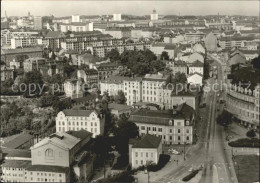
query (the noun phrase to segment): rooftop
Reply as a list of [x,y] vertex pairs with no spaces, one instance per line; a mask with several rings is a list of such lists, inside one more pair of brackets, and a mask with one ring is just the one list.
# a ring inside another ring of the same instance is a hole
[[28,167],[27,170],[30,171],[36,171],[51,172],[67,173],[69,172],[69,167],[52,166],[49,165],[32,165]]
[[166,111],[158,110],[158,111],[146,109],[140,109],[130,115],[129,121],[143,123],[154,124],[165,125],[169,125],[169,120],[178,119],[186,119],[190,120],[191,116],[194,112],[193,108],[186,104],[187,103],[182,103],[177,109],[171,110],[164,110]]
[[67,110],[63,110],[63,112],[65,115],[66,116],[87,116],[85,117],[89,116],[92,112],[96,112],[93,110],[79,110],[65,109]]
[[196,60],[196,61],[192,63],[190,67],[204,67],[204,64],[198,60]]
[[19,147],[29,141],[33,139],[34,138],[33,135],[31,135],[27,133],[22,133],[17,136],[17,137],[3,145],[3,146],[11,149],[15,149]]
[[77,131],[67,131],[66,133],[71,135],[82,140],[86,139],[87,137],[91,137],[92,135],[93,134],[87,131],[82,129],[83,130]]
[[133,148],[158,148],[161,142],[161,137],[157,137],[153,135],[147,134],[146,135],[142,137],[139,139],[130,140],[129,142],[130,144],[133,143],[132,149]]
[[51,143],[63,148],[67,149],[71,149],[77,144],[81,141],[81,140],[69,134],[61,132],[57,132],[53,134],[52,134],[48,137],[45,138],[30,148],[33,149],[34,149],[46,144]]
[[1,167],[6,167],[11,168],[9,167],[14,168],[22,168],[26,169],[31,166],[31,161],[25,160],[4,160],[2,164],[1,163]]

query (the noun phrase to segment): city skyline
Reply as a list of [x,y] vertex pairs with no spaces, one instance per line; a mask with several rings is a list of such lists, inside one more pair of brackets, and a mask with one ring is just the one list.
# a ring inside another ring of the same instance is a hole
[[[98,1],[95,2],[91,1],[74,1],[69,3],[65,3],[68,1],[12,1],[10,0],[8,1],[1,1],[1,16],[5,16],[5,10],[8,16],[26,16],[29,11],[32,15],[41,16],[46,16],[53,15],[57,17],[68,16],[72,14],[91,15],[103,15],[116,13],[136,15],[142,16],[151,14],[152,10],[156,9],[159,15],[216,15],[218,14],[225,15],[234,15],[259,16],[259,1],[190,1],[160,1],[162,2],[154,1],[108,1],[110,2]],[[14,6],[21,7],[18,9],[13,9]],[[30,2],[30,6],[28,7],[28,2]],[[57,9],[57,7],[62,7],[61,9]],[[181,8],[185,6],[185,9]]]

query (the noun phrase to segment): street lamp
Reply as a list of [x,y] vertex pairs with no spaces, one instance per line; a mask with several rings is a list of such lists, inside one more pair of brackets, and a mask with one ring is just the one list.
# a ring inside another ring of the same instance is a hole
[[237,173],[238,171],[237,175],[237,179],[239,179],[239,164],[236,162],[234,162],[237,167]]
[[184,142],[184,162],[186,160],[185,153],[185,148],[186,142]]

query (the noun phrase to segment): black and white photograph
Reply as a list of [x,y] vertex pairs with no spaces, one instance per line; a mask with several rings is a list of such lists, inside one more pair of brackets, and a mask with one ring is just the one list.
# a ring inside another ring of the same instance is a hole
[[1,47],[0,118],[0,183],[11,182],[118,183],[259,183],[260,84],[260,1],[253,0],[115,0],[1,0]]

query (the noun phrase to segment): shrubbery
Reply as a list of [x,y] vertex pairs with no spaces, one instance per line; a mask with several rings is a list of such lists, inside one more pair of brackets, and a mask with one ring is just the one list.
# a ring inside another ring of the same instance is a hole
[[151,165],[149,169],[149,171],[153,171],[154,172],[158,171],[164,167],[169,161],[170,159],[170,155],[162,154],[161,154],[159,158],[159,161],[157,165]]
[[239,139],[235,141],[229,142],[229,144],[228,142],[229,146],[234,147],[260,147],[259,144],[259,139],[255,138],[243,138]]

